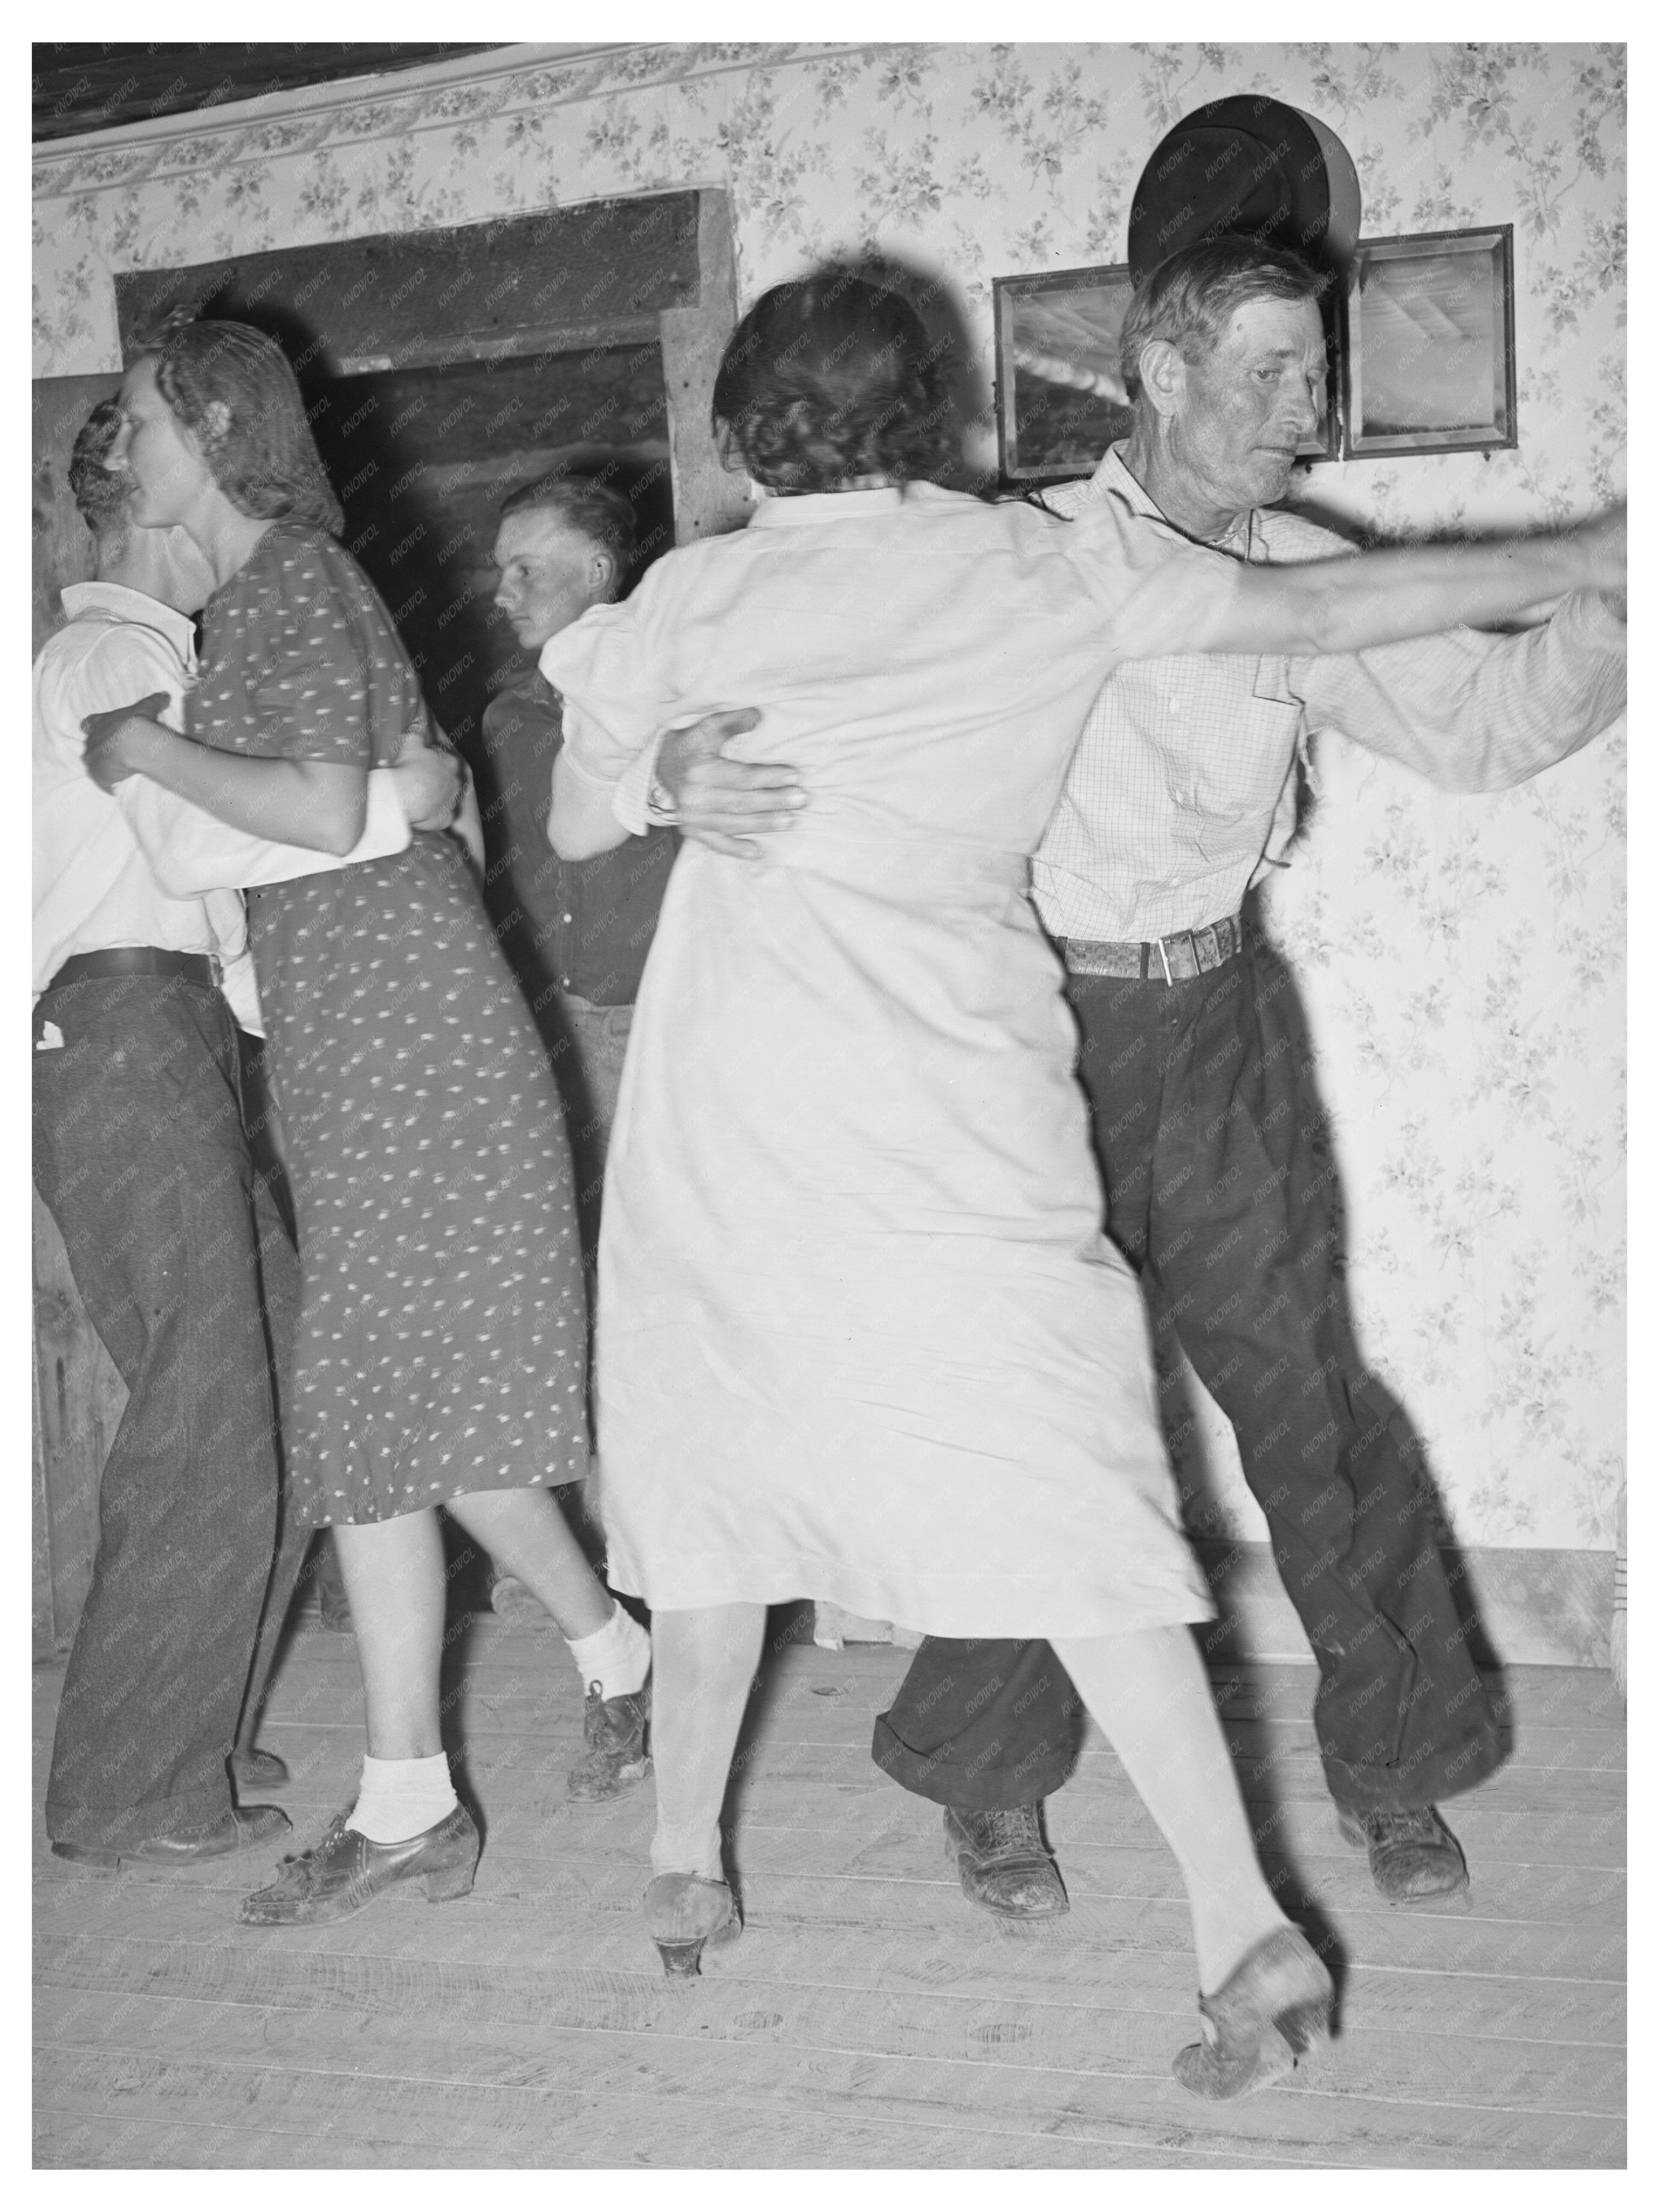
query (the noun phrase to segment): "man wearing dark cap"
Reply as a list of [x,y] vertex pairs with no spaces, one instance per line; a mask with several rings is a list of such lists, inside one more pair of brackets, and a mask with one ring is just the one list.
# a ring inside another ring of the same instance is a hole
[[[1267,1517],[1275,1560],[1321,1668],[1315,1728],[1344,1836],[1367,1849],[1375,1886],[1390,1901],[1454,1893],[1468,1883],[1462,1850],[1435,1806],[1491,1774],[1502,1755],[1497,1727],[1439,1550],[1435,1501],[1407,1423],[1367,1375],[1349,1314],[1334,1163],[1290,983],[1252,919],[1250,895],[1284,860],[1296,829],[1298,765],[1316,732],[1334,730],[1454,791],[1495,791],[1522,782],[1583,745],[1624,709],[1624,609],[1577,593],[1539,628],[1503,638],[1456,629],[1408,645],[1319,659],[1193,657],[1125,664],[1097,698],[1034,871],[1035,902],[1065,961],[1113,1239],[1141,1271],[1158,1330],[1172,1332],[1235,1429],[1245,1477]],[[1122,330],[1121,362],[1134,427],[1088,479],[1047,495],[1066,515],[1101,499],[1246,561],[1340,557],[1346,541],[1274,504],[1319,418],[1327,374],[1317,276],[1293,256],[1226,237],[1173,255],[1138,289]],[[1078,1712],[1065,1673],[1044,1644],[927,1640],[875,1735],[877,1763],[904,1786],[939,1803],[968,1897],[1006,1918],[1036,1918],[1066,1910],[1064,1889],[1042,1836],[1039,1801],[1064,1781],[1076,1753]],[[718,757],[719,723],[667,739],[654,764],[686,833],[718,844],[786,819],[789,778]]]

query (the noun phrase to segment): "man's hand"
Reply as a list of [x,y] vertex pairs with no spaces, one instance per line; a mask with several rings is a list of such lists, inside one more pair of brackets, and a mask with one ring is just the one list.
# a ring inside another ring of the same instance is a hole
[[413,830],[435,831],[447,830],[453,820],[462,795],[465,771],[457,755],[427,744],[417,730],[404,732],[397,759],[389,766],[400,803]]
[[167,693],[151,694],[129,706],[83,717],[82,726],[87,742],[83,760],[87,772],[101,789],[110,793],[119,781],[143,770],[138,751],[143,732],[165,712],[169,703]]
[[728,758],[723,750],[726,740],[756,728],[762,717],[757,709],[740,709],[708,715],[690,726],[670,732],[659,750],[655,778],[672,798],[682,834],[722,854],[749,859],[761,857],[757,834],[787,830],[810,799],[793,769],[782,764],[757,764]]

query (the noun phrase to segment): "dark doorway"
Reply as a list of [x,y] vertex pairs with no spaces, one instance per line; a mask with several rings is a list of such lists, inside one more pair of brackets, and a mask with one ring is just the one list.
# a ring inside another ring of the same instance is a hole
[[416,663],[434,715],[477,768],[483,766],[474,741],[484,706],[500,684],[527,664],[491,603],[496,579],[490,556],[501,500],[524,483],[554,471],[603,477],[633,501],[647,562],[675,541],[661,350],[655,343],[592,349],[581,355],[518,356],[319,379],[307,392],[319,448],[346,511],[345,540],[380,592]]
[[116,297],[125,351],[130,356],[173,307],[246,321],[275,336],[297,369],[322,458],[346,512],[345,540],[381,593],[418,670],[430,711],[473,766],[488,823],[493,793],[478,736],[483,710],[500,684],[528,670],[510,631],[494,614],[491,550],[501,500],[525,483],[555,471],[602,476],[634,501],[641,557],[632,579],[672,544],[743,520],[742,489],[721,471],[708,425],[708,395],[719,353],[735,318],[728,215],[722,195],[690,191],[603,202],[447,230],[382,235],[118,276]]

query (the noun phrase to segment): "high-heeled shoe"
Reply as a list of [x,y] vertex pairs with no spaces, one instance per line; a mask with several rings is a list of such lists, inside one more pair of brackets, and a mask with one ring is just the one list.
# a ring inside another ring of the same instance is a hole
[[1316,2051],[1329,2041],[1334,1988],[1329,1973],[1299,1930],[1286,1925],[1254,1947],[1219,1990],[1199,2000],[1203,2041],[1181,2050],[1171,2063],[1176,2078],[1192,2094],[1211,2100],[1233,2099],[1266,2087],[1291,2073],[1298,2057]]
[[684,1978],[699,1975],[701,1956],[706,1942],[725,1943],[735,1940],[743,1924],[728,1883],[687,1873],[656,1875],[645,1891],[644,1907],[647,1929],[655,1942],[668,1977]]
[[302,1854],[288,1856],[279,1863],[276,1882],[243,1899],[237,1916],[241,1923],[258,1926],[301,1926],[327,1923],[355,1914],[389,1889],[405,1882],[423,1881],[428,1903],[449,1901],[471,1892],[482,1844],[467,1808],[459,1802],[441,1821],[409,1838],[388,1844],[377,1844],[346,1826],[349,1812],[337,1814],[318,1844]]

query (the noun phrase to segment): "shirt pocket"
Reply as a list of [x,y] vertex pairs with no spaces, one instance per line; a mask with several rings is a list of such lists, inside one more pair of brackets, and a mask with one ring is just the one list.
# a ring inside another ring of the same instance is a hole
[[1212,855],[1252,848],[1252,859],[1264,848],[1300,742],[1302,708],[1289,688],[1289,662],[1282,656],[1266,656],[1254,661],[1214,660],[1215,676],[1192,684],[1186,709],[1191,729],[1188,786],[1176,799],[1198,819],[1201,845]]

